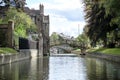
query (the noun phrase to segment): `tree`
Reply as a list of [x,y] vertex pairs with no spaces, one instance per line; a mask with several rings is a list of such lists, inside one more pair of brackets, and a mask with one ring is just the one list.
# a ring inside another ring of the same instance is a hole
[[[119,0],[103,0],[105,8],[106,8],[106,13],[109,14],[113,15],[113,17],[110,23],[113,27],[112,28],[112,35],[113,33],[112,39],[115,39],[112,41],[116,42],[117,45],[118,43],[118,47],[120,47],[119,43],[120,45],[120,11],[119,7],[120,5]],[[110,35],[111,35],[111,34],[110,33]]]
[[59,35],[55,32],[53,32],[50,37],[51,46],[52,45],[57,45],[58,43]]
[[71,37],[66,35],[62,33],[59,34],[55,32],[54,31],[50,37],[51,45],[56,45],[63,44],[67,44],[71,45],[73,42],[72,38]]
[[17,8],[9,8],[7,12],[6,10],[6,16],[2,19],[1,23],[8,23],[9,19],[10,20],[14,21],[14,34],[15,46],[18,47],[18,38],[20,37],[27,38],[28,36],[28,34],[37,32],[37,28],[35,24],[31,19],[30,16],[25,13],[21,11],[17,12],[19,11],[15,9]]
[[23,9],[24,5],[25,7],[26,1],[27,0],[1,0],[0,2],[0,6],[10,7],[10,6]]
[[[97,42],[100,40],[102,40],[104,43],[105,48],[107,45],[107,41],[108,43],[107,39],[108,33],[110,33],[117,28],[116,27],[115,25],[117,24],[112,25],[110,24],[112,20],[114,17],[114,15],[109,13],[107,15],[106,10],[106,9],[104,5],[106,3],[101,0],[97,1],[99,0],[94,0],[90,1],[92,0],[84,0],[85,8],[86,15],[85,18],[87,22],[87,24],[84,29],[85,32],[90,39],[92,44],[96,45],[96,41]],[[90,2],[88,3],[87,1],[88,1]]]
[[84,33],[80,34],[76,39],[76,43],[77,41],[78,46],[82,47],[80,48],[84,47],[88,48],[90,44],[89,39],[86,35],[87,34]]
[[37,27],[36,26],[32,20],[31,20],[30,16],[25,13],[21,11],[22,12],[18,12],[15,8],[11,8],[6,12],[6,16],[3,18],[2,22],[3,20],[3,23],[6,23],[10,20],[14,21],[15,25],[15,29],[14,34],[15,35],[18,37],[27,37],[29,33],[34,32],[36,32]]

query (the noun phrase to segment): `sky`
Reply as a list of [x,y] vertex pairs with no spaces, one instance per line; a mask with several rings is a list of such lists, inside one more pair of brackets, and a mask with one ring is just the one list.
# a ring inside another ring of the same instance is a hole
[[39,9],[39,5],[42,4],[44,5],[44,9],[45,15],[49,15],[50,17],[50,34],[52,34],[52,32],[62,33],[69,36],[73,36],[76,37],[83,32],[83,27],[85,26],[85,22],[84,17],[85,13],[83,11],[83,5],[81,0],[26,0],[27,5],[25,6],[28,6],[30,8]]

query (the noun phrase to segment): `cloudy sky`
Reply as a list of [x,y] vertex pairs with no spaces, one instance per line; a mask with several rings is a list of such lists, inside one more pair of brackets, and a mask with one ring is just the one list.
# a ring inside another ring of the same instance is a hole
[[85,25],[84,16],[85,13],[83,11],[83,5],[81,0],[26,0],[27,2],[27,6],[30,8],[39,9],[39,5],[40,3],[44,5],[45,13],[45,15],[49,15],[50,17],[50,35],[53,32],[63,33],[63,34],[71,36],[75,36],[75,37],[80,33],[82,33],[84,25]]

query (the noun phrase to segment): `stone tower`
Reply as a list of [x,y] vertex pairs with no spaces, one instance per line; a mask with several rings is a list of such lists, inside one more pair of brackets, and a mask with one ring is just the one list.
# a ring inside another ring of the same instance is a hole
[[44,15],[44,7],[41,3],[39,7],[40,11],[40,14],[43,15]]
[[25,8],[25,12],[29,15],[30,15],[32,19],[35,23],[36,24],[38,29],[39,43],[39,55],[43,54],[44,55],[48,55],[49,51],[49,15],[45,16],[47,15],[44,15],[44,7],[41,3],[39,6],[39,10],[32,9],[32,10],[26,7]]

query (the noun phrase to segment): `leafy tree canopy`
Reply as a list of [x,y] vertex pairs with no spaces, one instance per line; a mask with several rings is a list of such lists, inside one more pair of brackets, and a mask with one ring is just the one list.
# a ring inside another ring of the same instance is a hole
[[[119,0],[83,0],[83,1],[85,5],[85,10],[84,10],[86,14],[85,17],[87,24],[84,29],[85,32],[90,39],[93,44],[94,42],[95,46],[97,41],[98,42],[102,40],[105,48],[106,47],[108,47],[106,46],[110,43],[107,41],[112,41],[112,43],[116,42],[116,44],[119,44],[120,43],[119,40],[120,39],[119,35],[120,31],[119,33],[120,27],[120,11],[119,7],[120,5]],[[113,34],[112,38],[107,37],[110,35]],[[108,40],[111,39],[113,40]]]
[[30,16],[23,12],[19,12],[14,8],[10,8],[6,13],[5,19],[4,17],[2,21],[4,23],[6,23],[10,20],[14,21],[15,25],[14,35],[20,37],[27,37],[28,34],[32,32],[36,32],[37,30],[36,31],[36,26],[32,20],[31,20]]
[[25,7],[26,1],[27,0],[0,0],[0,6],[10,7],[11,6],[18,8],[19,8],[23,9],[24,5]]
[[88,47],[90,43],[89,38],[84,34],[86,33],[83,33],[79,35],[78,36],[76,39],[78,45],[82,47],[85,46],[83,47]]

